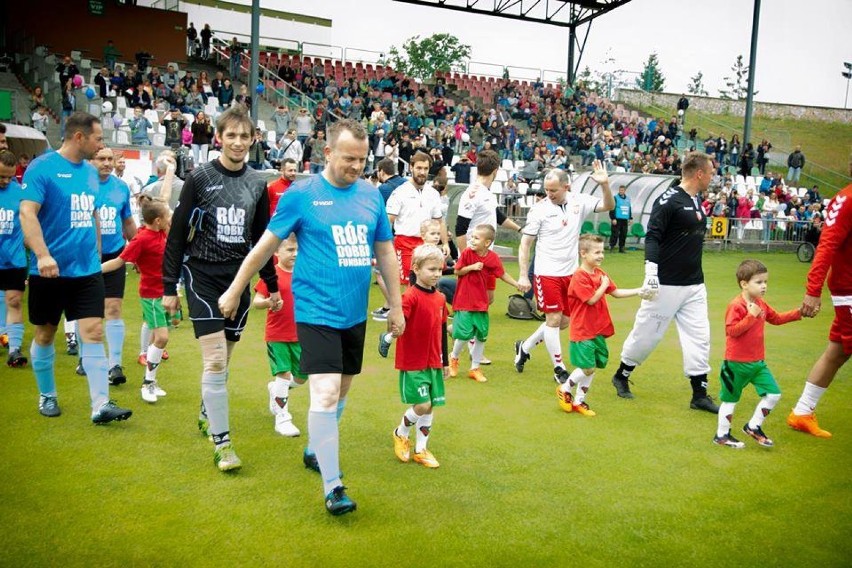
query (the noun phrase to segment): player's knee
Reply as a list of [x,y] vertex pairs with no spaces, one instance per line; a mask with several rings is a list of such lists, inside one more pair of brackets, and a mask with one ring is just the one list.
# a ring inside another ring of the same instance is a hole
[[312,377],[310,383],[310,391],[311,397],[310,410],[317,412],[336,412],[341,393],[340,388],[340,381],[333,380],[328,378],[318,379]]
[[168,342],[168,328],[158,328],[153,331],[153,342],[156,347],[160,349],[164,348]]
[[85,318],[77,321],[78,328],[81,339],[84,343],[103,343],[104,340],[103,325],[101,318]]
[[6,291],[5,297],[5,301],[8,309],[15,310],[20,310],[22,304],[21,299],[22,295],[20,292]]
[[227,352],[226,343],[223,332],[200,337],[199,340],[201,347],[203,366],[204,373],[220,374],[225,373],[227,366]]
[[414,412],[421,416],[425,414],[429,414],[432,410],[432,406],[431,402],[425,402],[414,405]]
[[122,314],[122,300],[118,298],[109,298],[105,300],[105,318],[109,320],[112,319],[120,319]]

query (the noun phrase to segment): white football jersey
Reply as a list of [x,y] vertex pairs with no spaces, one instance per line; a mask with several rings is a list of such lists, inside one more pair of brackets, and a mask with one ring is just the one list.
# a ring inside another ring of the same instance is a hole
[[386,210],[389,215],[395,215],[394,230],[395,235],[404,236],[414,236],[419,237],[421,233],[421,222],[430,219],[443,219],[440,194],[428,184],[421,190],[417,190],[411,182],[407,181],[393,190],[387,202]]
[[534,205],[528,213],[526,224],[522,230],[523,234],[536,237],[535,263],[534,270],[535,274],[541,276],[565,276],[573,274],[578,266],[578,240],[583,221],[590,215],[601,202],[600,198],[587,194],[573,193],[569,191],[565,196],[563,205],[556,205],[549,199],[544,199]]
[[497,220],[496,209],[498,205],[495,195],[486,187],[478,182],[474,182],[465,190],[460,199],[458,209],[458,215],[471,220],[466,233],[466,238],[470,238],[476,226],[482,224],[488,224],[497,230]]

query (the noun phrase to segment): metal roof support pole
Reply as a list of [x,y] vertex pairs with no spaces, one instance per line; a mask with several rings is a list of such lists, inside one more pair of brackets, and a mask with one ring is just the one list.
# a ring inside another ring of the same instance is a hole
[[751,41],[751,48],[749,62],[748,90],[746,103],[743,145],[747,145],[750,141],[752,122],[756,58],[761,0],[754,0],[754,8]]

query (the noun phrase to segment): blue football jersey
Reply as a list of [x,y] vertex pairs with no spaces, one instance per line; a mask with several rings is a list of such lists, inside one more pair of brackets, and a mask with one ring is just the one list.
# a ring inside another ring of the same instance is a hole
[[23,193],[21,187],[13,178],[5,189],[0,189],[0,269],[22,268],[27,266],[22,232],[19,217],[19,211],[20,201]]
[[[67,160],[58,151],[42,155],[31,163],[24,174],[22,186],[22,201],[32,201],[40,204],[38,218],[48,251],[57,263],[60,277],[83,277],[100,272],[100,259],[98,253],[94,213],[99,183],[97,169],[86,161],[76,164]],[[32,253],[30,265],[30,274],[38,275],[37,259]]]
[[299,250],[293,274],[292,287],[295,300],[295,318],[297,322],[328,326],[338,329],[346,329],[366,320],[369,288],[372,272],[373,244],[378,241],[390,241],[393,237],[381,194],[365,181],[360,180],[346,188],[337,188],[328,183],[321,174],[294,183],[282,196],[267,229],[283,240],[292,232],[296,234]]
[[98,197],[96,201],[96,205],[100,223],[101,237],[101,246],[102,254],[117,253],[126,243],[123,233],[123,220],[133,217],[130,205],[130,190],[126,183],[111,174],[106,181],[99,183]]

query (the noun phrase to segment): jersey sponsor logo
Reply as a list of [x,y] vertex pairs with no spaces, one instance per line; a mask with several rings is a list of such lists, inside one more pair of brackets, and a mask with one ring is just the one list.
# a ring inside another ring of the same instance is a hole
[[350,267],[371,266],[372,252],[368,240],[369,230],[368,225],[349,222],[345,225],[330,225],[338,257],[338,267]]
[[313,206],[333,206],[334,203],[333,200],[314,200],[312,203]]
[[73,174],[67,173],[57,173],[57,177],[63,179],[69,179],[73,177]]
[[246,214],[245,210],[233,206],[227,208],[223,207],[216,207],[217,235],[216,237],[218,241],[228,243],[244,243],[245,239],[244,235]]
[[847,199],[847,196],[843,196],[837,195],[835,199],[826,215],[825,224],[830,227],[835,223],[840,213],[840,210]]
[[14,228],[15,210],[0,208],[0,235],[12,235]]
[[116,207],[114,207],[103,205],[98,211],[99,217],[100,219],[101,233],[105,235],[113,235],[117,234],[117,222],[118,212]]
[[78,195],[76,194],[71,194],[70,223],[71,229],[78,228],[91,228],[94,226],[93,219],[95,196],[84,192]]

